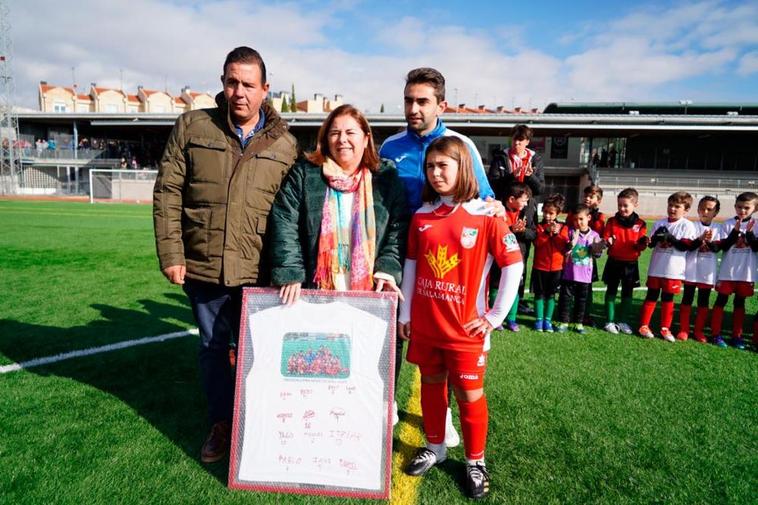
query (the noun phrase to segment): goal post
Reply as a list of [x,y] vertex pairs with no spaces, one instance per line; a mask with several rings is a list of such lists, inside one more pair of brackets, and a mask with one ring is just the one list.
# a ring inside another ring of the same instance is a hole
[[153,190],[158,171],[154,170],[112,169],[90,169],[89,174],[89,197],[90,203],[103,202],[121,202],[140,203],[151,202],[153,197]]

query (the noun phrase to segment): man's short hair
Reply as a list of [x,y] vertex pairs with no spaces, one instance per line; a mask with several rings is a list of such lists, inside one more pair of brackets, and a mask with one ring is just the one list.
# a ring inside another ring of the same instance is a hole
[[524,124],[519,124],[514,126],[511,132],[511,137],[515,140],[532,140],[533,133],[532,129],[528,126]]
[[505,196],[506,199],[513,197],[517,199],[526,194],[530,199],[532,196],[532,192],[530,188],[527,184],[523,183],[513,183],[506,189]]
[[255,50],[246,46],[241,46],[234,49],[227,54],[223,67],[223,75],[226,76],[226,70],[228,65],[234,63],[254,64],[259,67],[261,75],[261,84],[266,84],[266,69],[265,64],[260,54]]
[[689,193],[683,191],[679,191],[672,194],[668,197],[668,204],[680,204],[684,206],[685,210],[689,210],[692,206],[693,198]]
[[735,203],[752,203],[754,206],[758,204],[758,193],[747,191],[749,192],[744,192],[740,194],[736,197]]
[[597,185],[591,185],[584,188],[583,193],[586,196],[595,195],[601,200],[603,196],[603,192],[602,188]]
[[437,102],[439,103],[445,100],[445,78],[439,71],[433,68],[425,67],[421,67],[409,71],[406,77],[406,86],[417,84],[425,84],[429,85],[433,88],[435,97],[437,98]]
[[638,202],[639,194],[636,189],[630,187],[623,190],[617,195],[617,199],[626,198],[631,200],[636,203]]

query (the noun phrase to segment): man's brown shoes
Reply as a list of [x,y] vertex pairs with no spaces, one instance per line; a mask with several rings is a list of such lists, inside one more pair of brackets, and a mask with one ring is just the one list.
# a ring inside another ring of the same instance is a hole
[[222,421],[214,424],[211,429],[210,433],[203,446],[201,452],[201,461],[204,463],[213,463],[219,461],[227,455],[230,445],[230,437],[231,427],[229,421]]

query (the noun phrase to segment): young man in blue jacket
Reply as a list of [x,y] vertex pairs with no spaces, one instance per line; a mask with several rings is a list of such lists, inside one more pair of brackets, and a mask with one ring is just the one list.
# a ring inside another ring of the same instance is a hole
[[[407,126],[405,130],[386,139],[380,149],[380,157],[394,161],[405,188],[408,210],[412,214],[422,206],[421,195],[425,180],[425,170],[423,164],[426,150],[430,143],[441,136],[456,136],[462,139],[468,147],[471,153],[482,199],[494,199],[494,194],[488,181],[481,157],[475,145],[468,137],[448,129],[440,118],[447,106],[445,98],[445,77],[434,68],[417,68],[407,73],[404,94],[404,110]],[[458,446],[460,438],[453,424],[450,410],[448,408],[445,441],[448,447]],[[403,340],[397,339],[397,347],[395,377],[397,383],[402,359]],[[501,204],[499,211],[496,204],[494,214],[504,213]]]

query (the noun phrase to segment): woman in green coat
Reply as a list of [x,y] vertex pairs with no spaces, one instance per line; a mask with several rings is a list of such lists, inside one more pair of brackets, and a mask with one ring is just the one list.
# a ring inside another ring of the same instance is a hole
[[284,303],[290,304],[299,299],[301,287],[331,290],[385,290],[398,292],[408,226],[404,189],[392,161],[379,159],[368,122],[359,110],[347,103],[331,112],[319,130],[316,150],[306,155],[306,159],[293,167],[276,196],[270,216],[272,284],[281,287],[280,295]]

